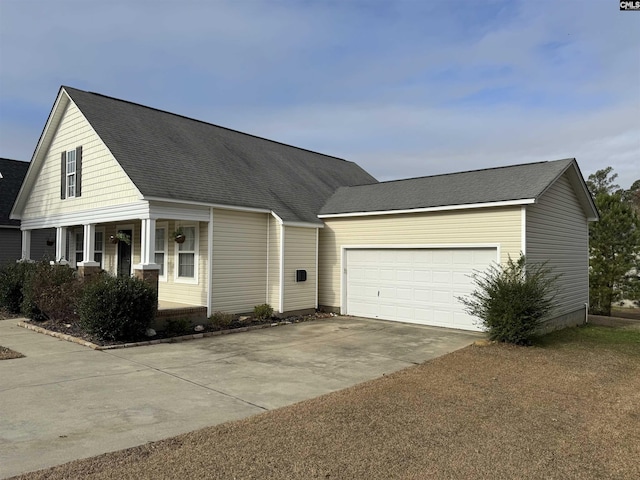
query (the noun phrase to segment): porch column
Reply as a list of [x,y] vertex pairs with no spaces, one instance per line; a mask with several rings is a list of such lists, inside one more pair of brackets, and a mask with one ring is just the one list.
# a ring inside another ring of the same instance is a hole
[[55,261],[50,262],[53,264],[56,263],[67,265],[68,261],[66,258],[67,234],[67,227],[56,227],[56,250]]
[[139,279],[143,280],[158,292],[158,283],[160,266],[155,263],[155,237],[156,219],[141,219],[141,263],[133,266],[134,270],[134,276]]
[[156,219],[142,219],[141,224],[141,264],[146,265],[155,264],[155,239]]
[[78,270],[78,277],[88,277],[97,273],[100,271],[100,264],[94,261],[95,251],[95,224],[85,224],[83,234],[83,261],[77,264]]
[[23,261],[30,261],[31,241],[31,230],[22,230],[22,236],[21,259]]

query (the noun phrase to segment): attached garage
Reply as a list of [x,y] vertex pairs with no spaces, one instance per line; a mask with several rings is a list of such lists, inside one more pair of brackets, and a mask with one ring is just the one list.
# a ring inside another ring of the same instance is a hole
[[469,330],[482,330],[479,320],[466,314],[458,298],[470,294],[475,286],[470,276],[475,271],[484,271],[493,263],[505,264],[509,257],[516,259],[523,252],[529,261],[546,262],[561,276],[558,285],[559,306],[550,320],[556,324],[576,324],[584,322],[588,300],[588,222],[597,220],[597,212],[574,158],[552,162],[545,162],[340,188],[326,203],[319,216],[324,222],[319,244],[319,305],[349,315]]
[[478,323],[465,312],[457,297],[468,295],[474,289],[470,274],[475,270],[483,271],[494,262],[498,261],[496,247],[470,248],[401,248],[395,246],[388,248],[361,248],[345,249],[345,278],[346,314],[365,317],[469,330],[480,330]]

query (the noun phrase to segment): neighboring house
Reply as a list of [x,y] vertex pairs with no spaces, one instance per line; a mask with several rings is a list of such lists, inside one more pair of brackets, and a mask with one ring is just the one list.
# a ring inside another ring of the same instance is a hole
[[[0,266],[15,262],[23,257],[22,250],[22,234],[20,230],[20,221],[9,219],[10,212],[29,166],[28,162],[0,158]],[[53,259],[55,248],[52,244],[47,246],[47,240],[51,241],[55,236],[55,230],[40,230],[33,235],[33,241],[30,246],[29,257],[33,259]]]
[[[207,312],[220,311],[239,313],[251,311],[256,304],[270,303],[278,313],[306,311],[322,306],[348,314],[468,329],[479,329],[455,298],[471,291],[470,272],[524,251],[531,260],[547,260],[563,274],[558,315],[570,322],[583,322],[588,298],[587,221],[597,220],[597,212],[574,159],[380,183],[356,164],[136,104],[62,86],[45,127],[11,215],[22,220],[23,238],[41,228],[56,228],[56,259],[77,268],[83,276],[102,268],[114,274],[136,275],[158,286],[160,301],[207,307]],[[108,241],[119,232],[131,237],[131,244]],[[183,244],[174,241],[173,233],[180,227],[187,237]]]

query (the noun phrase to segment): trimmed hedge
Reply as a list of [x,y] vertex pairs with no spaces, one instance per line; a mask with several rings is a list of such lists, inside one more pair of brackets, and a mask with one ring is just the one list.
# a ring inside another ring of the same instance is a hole
[[26,262],[19,262],[17,263],[8,264],[0,269],[0,308],[6,309],[9,313],[16,314],[21,313],[21,307],[23,302],[24,294],[25,284],[29,282],[33,272],[34,272],[38,264]]
[[94,282],[87,285],[80,299],[78,307],[81,325],[88,331],[102,340],[128,340],[133,341],[143,338],[147,329],[155,317],[157,306],[157,291],[141,280],[129,277],[113,277],[105,275]]
[[33,320],[40,321],[48,319],[59,322],[77,320],[77,302],[82,290],[83,282],[78,278],[75,270],[63,265],[51,265],[47,263],[38,263],[28,276],[23,289],[23,299],[21,308],[22,314]]

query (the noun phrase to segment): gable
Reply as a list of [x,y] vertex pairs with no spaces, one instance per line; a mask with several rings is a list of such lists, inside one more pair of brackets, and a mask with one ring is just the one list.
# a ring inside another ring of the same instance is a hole
[[[109,150],[73,102],[63,101],[58,103],[51,115],[56,120],[47,124],[41,140],[47,142],[39,145],[19,197],[14,214],[21,216],[23,220],[74,212],[84,211],[96,208],[132,203],[139,200],[140,194],[122,169]],[[61,153],[76,149],[82,147],[82,185],[81,196],[74,198],[61,199]]]

